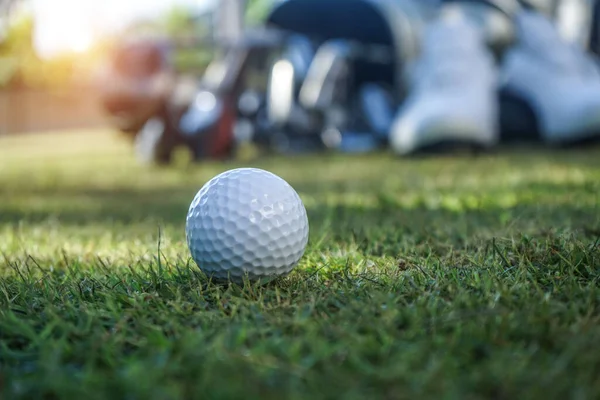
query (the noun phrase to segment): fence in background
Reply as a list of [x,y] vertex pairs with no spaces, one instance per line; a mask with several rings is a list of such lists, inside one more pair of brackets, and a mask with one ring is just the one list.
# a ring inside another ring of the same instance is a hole
[[91,90],[80,88],[61,92],[51,92],[39,90],[22,90],[0,91],[0,135],[9,134],[35,132],[54,130],[94,128],[107,127],[107,121],[100,109],[97,97]]

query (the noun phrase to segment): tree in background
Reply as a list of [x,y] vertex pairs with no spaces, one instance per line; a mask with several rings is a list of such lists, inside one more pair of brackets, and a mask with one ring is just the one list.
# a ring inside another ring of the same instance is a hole
[[276,1],[272,0],[248,0],[248,7],[246,17],[248,24],[253,25],[262,23],[266,17]]
[[17,9],[23,2],[22,0],[0,0],[0,44],[7,38],[7,34],[9,29],[10,22]]
[[[47,60],[40,60],[36,54],[32,43],[34,24],[34,19],[26,12],[17,12],[25,0],[0,0],[0,88],[9,86],[16,87],[32,87],[59,88],[69,84],[77,71],[90,70],[102,58],[115,42],[126,36],[147,33],[175,40],[184,38],[209,39],[212,27],[210,13],[199,15],[194,8],[175,6],[155,20],[146,20],[136,21],[124,31],[112,37],[106,37],[102,43],[97,43],[93,51],[84,56],[73,54],[66,54]],[[199,45],[199,46],[177,50],[174,55],[176,70],[201,73],[212,57],[212,50]],[[276,0],[247,0],[246,20],[249,25],[255,25],[262,22]]]
[[5,86],[9,84],[18,86],[25,85],[32,74],[35,75],[35,68],[40,65],[32,46],[33,30],[33,20],[31,16],[25,15],[21,15],[11,19],[7,25],[4,34],[3,40],[0,44],[0,86]]
[[179,6],[174,6],[158,21],[166,35],[173,38],[182,37],[204,37],[210,34],[210,28],[208,19],[204,18],[192,9],[187,7]]
[[39,58],[33,46],[34,26],[33,16],[27,12],[21,12],[13,16],[5,34],[5,38],[0,44],[0,89],[9,87],[16,88],[28,87],[33,88],[58,89],[63,88],[71,84],[80,77],[84,77],[87,71],[91,70],[100,58],[102,53],[107,46],[106,42],[99,42],[92,51],[82,55],[66,53],[47,60],[43,60]]
[[[28,40],[27,36],[20,33],[23,31],[23,26],[15,26],[14,16],[18,7],[22,2],[19,0],[0,0],[0,88],[6,86],[19,69],[20,61],[14,52],[18,48]],[[15,31],[11,36],[10,31]]]

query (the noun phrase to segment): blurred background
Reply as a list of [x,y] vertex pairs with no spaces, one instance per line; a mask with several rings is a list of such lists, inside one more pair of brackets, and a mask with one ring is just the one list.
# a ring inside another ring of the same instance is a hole
[[[1,0],[0,13],[0,135],[10,136],[51,131],[101,130],[115,132],[142,164],[170,164],[177,149],[184,148],[193,161],[232,158],[247,144],[269,153],[284,154],[334,150],[351,154],[391,148],[400,155],[428,148],[430,139],[445,145],[446,138],[476,148],[491,148],[504,139],[534,139],[550,145],[567,144],[598,137],[600,125],[600,87],[598,55],[598,2],[591,0],[482,0],[478,1],[350,0],[155,0],[149,1]],[[452,27],[452,3],[467,22]],[[477,34],[469,31],[469,25],[478,26]],[[457,89],[448,90],[450,80]],[[526,15],[518,10],[533,10]]]
[[[92,1],[64,0],[1,0],[0,5],[0,135],[71,129],[113,127],[102,104],[99,84],[103,71],[120,61],[118,52],[133,42],[139,51],[138,62],[125,60],[117,67],[125,75],[139,77],[165,67],[171,74],[198,77],[203,74],[215,51],[203,42],[211,37],[215,18],[215,1],[211,0]],[[256,23],[266,14],[270,2],[263,0],[249,1],[246,16],[249,23]]]
[[[168,164],[176,147],[186,146],[194,159],[228,158],[239,143],[251,142],[281,153],[333,148],[351,153],[386,148],[394,116],[414,87],[412,67],[421,47],[427,48],[423,27],[440,1],[382,0],[347,1],[203,0],[153,0],[149,1],[1,0],[0,5],[0,135],[50,131],[107,128],[123,133],[135,142],[134,150],[140,161]],[[563,0],[460,2],[472,21],[480,25],[498,65],[509,47],[517,40],[519,27],[515,13],[517,4],[550,17],[562,39],[594,58],[598,52],[597,2],[589,0]],[[500,105],[501,129],[521,138],[528,136],[539,127],[526,107],[506,96]],[[558,45],[542,57],[559,60],[566,87],[572,77],[598,82],[589,72],[572,72],[590,67],[575,55],[566,55]],[[595,122],[599,93],[580,103],[582,107],[596,107],[588,113]],[[574,113],[563,119],[574,126],[564,137],[579,135]],[[579,90],[571,86],[568,96],[551,95],[555,97],[575,97]],[[538,88],[525,87],[535,97],[552,97],[535,92]],[[471,82],[488,82],[476,73]],[[552,60],[541,64],[551,70]],[[553,108],[569,108],[554,103]],[[553,114],[542,107],[540,113]]]

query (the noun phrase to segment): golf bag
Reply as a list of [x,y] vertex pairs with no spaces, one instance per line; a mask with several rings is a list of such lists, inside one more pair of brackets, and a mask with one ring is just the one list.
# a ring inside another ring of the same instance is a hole
[[274,140],[278,151],[298,151],[330,148],[351,152],[361,152],[384,146],[393,114],[405,91],[404,85],[405,61],[413,56],[417,49],[418,24],[424,19],[424,8],[411,1],[328,0],[290,0],[277,7],[267,19],[267,25],[289,33],[281,52],[276,55],[271,69],[266,97],[267,113],[272,124]]
[[[403,61],[416,51],[415,25],[422,19],[414,1],[380,0],[290,0],[277,4],[269,14],[262,28],[254,31],[245,30],[243,36],[222,45],[222,55],[215,60],[203,80],[200,91],[179,123],[179,129],[198,157],[214,157],[228,151],[241,141],[250,141],[262,147],[279,152],[302,152],[328,148],[337,148],[347,151],[359,151],[381,146],[385,141],[385,133],[395,107],[402,95]],[[218,149],[213,146],[217,137],[219,143],[229,142],[231,147]],[[268,76],[266,84],[254,84]]]
[[252,140],[260,142],[267,124],[264,112],[264,89],[259,85],[255,90],[253,86],[261,79],[260,75],[266,75],[266,64],[273,49],[278,47],[281,39],[278,32],[262,30],[247,32],[242,39],[221,47],[219,56],[211,63],[202,79],[197,94],[178,123],[178,128],[184,140],[192,150],[196,159],[229,157],[238,142]]
[[[363,152],[386,146],[391,124],[408,91],[407,85],[412,73],[412,62],[418,54],[424,25],[438,13],[439,2],[424,1],[290,0],[275,9],[268,19],[268,24],[284,31],[293,33],[272,68],[267,96],[268,114],[278,132],[286,132],[288,137],[313,139],[317,137],[321,146],[347,152]],[[490,1],[456,1],[473,20],[479,21],[490,49],[499,58],[515,38],[508,14],[513,13],[517,3]]]

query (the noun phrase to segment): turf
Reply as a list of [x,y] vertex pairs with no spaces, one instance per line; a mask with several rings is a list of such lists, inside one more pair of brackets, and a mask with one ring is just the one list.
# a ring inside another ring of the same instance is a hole
[[[164,170],[136,165],[127,142],[108,133],[82,132],[0,138],[0,398],[127,399],[376,399],[446,398],[451,399],[591,399],[600,397],[600,147],[580,150],[516,149],[474,157],[466,155],[397,159],[390,155],[277,157],[195,165],[180,163]],[[210,283],[188,257],[183,226],[189,203],[200,186],[218,172],[244,165],[268,169],[284,177],[298,190],[308,210],[311,236],[305,257],[290,276],[265,286],[220,286]]]

